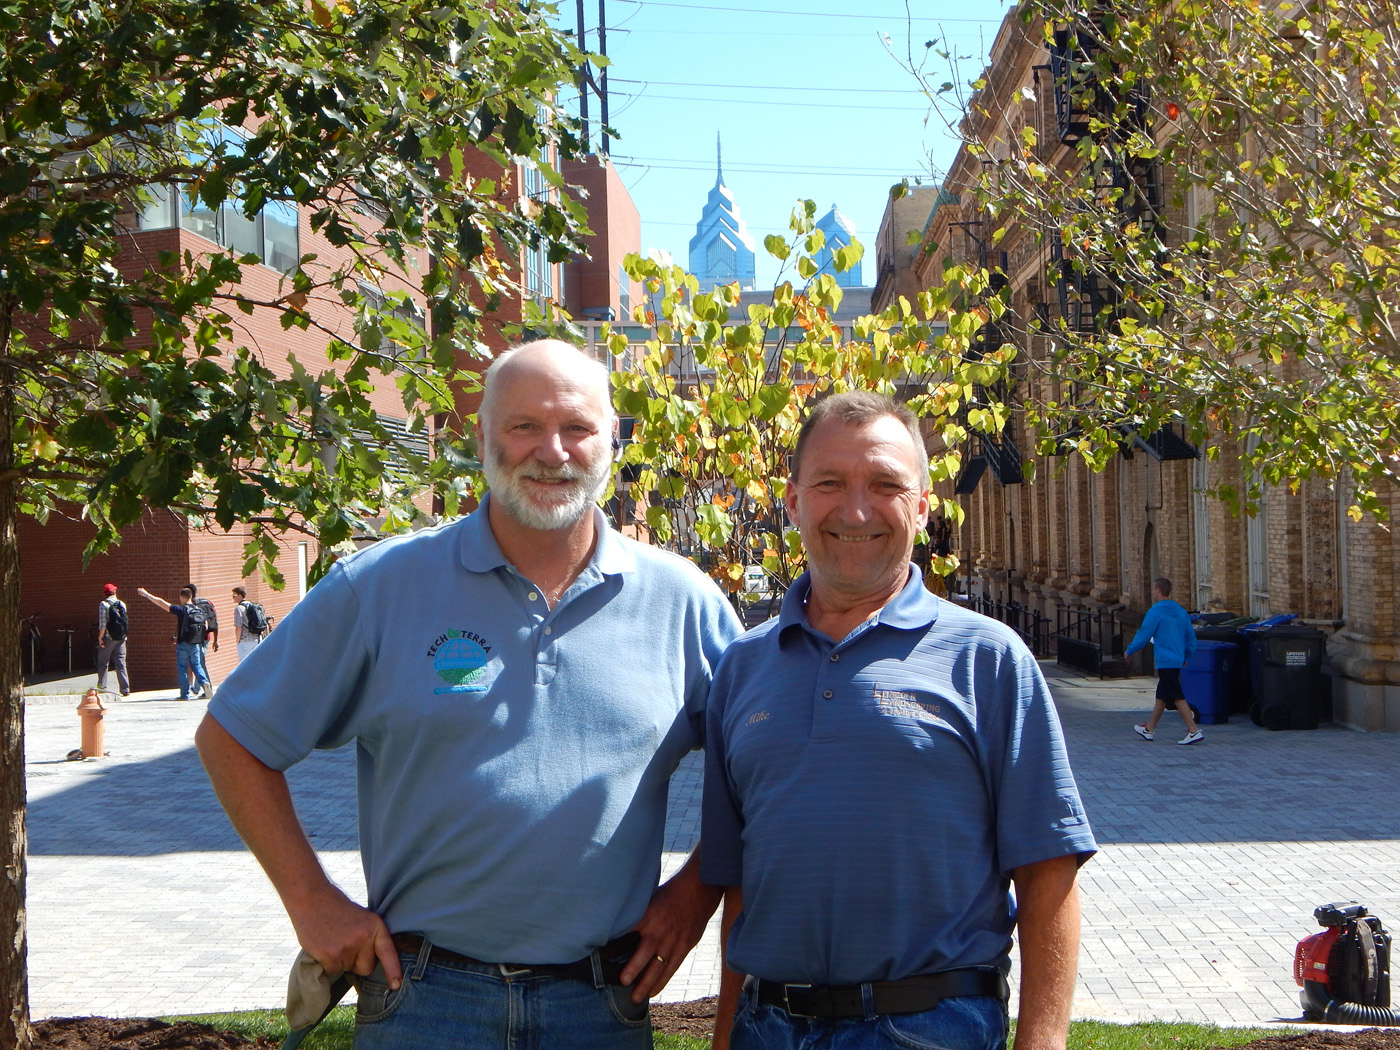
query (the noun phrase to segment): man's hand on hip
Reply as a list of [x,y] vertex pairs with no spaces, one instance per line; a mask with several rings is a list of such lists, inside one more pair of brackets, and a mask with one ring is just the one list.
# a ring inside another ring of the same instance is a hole
[[636,930],[642,936],[639,947],[622,971],[622,982],[632,988],[631,1000],[640,1003],[660,992],[677,970],[681,962],[700,939],[722,895],[722,889],[701,883],[699,877],[699,851],[698,847],[680,872],[656,890]]
[[334,885],[328,883],[324,891],[309,903],[289,913],[300,944],[333,976],[349,971],[362,976],[371,975],[377,962],[382,963],[390,988],[399,988],[402,975],[400,962],[389,931],[381,917],[351,900]]

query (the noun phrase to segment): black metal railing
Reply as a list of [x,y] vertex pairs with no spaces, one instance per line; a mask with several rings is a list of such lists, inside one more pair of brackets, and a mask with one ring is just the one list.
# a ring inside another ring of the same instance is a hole
[[1047,616],[1016,601],[1004,601],[990,599],[980,595],[970,595],[967,604],[972,610],[1000,621],[1008,626],[1018,634],[1037,658],[1048,654],[1050,646],[1050,622]]
[[1109,670],[1123,670],[1123,629],[1115,611],[1075,608],[1059,604],[1056,611],[1055,652],[1057,664],[1104,677]]

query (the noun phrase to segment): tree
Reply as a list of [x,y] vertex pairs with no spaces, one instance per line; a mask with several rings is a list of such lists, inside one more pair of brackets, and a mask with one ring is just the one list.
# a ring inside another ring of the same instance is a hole
[[[924,293],[915,304],[901,299],[881,315],[861,317],[845,331],[831,321],[844,293],[831,274],[820,274],[812,256],[823,248],[824,235],[814,227],[815,203],[803,200],[791,215],[791,240],[770,234],[764,247],[785,264],[770,300],[740,309],[737,283],[698,295],[698,280],[680,269],[629,255],[627,271],[651,293],[655,304],[635,307],[633,320],[651,329],[639,359],[613,374],[617,410],[636,419],[633,439],[622,455],[629,496],[645,509],[645,522],[657,541],[678,545],[692,553],[725,589],[735,595],[744,587],[746,567],[760,565],[772,586],[785,590],[806,564],[797,530],[787,529],[783,505],[788,462],[805,408],[829,392],[866,388],[902,397],[924,419],[942,445],[930,464],[934,481],[955,476],[970,429],[996,433],[1004,423],[1003,406],[987,392],[1004,376],[1003,356],[977,353],[974,336],[989,314],[949,310],[953,302],[986,290],[985,277],[964,271],[948,273],[949,288]],[[855,242],[834,252],[835,268],[842,272],[858,261],[864,249]],[[626,335],[613,333],[610,347],[619,356],[629,350]],[[960,508],[948,500],[943,513],[960,518]],[[943,558],[938,568],[951,573],[956,561]],[[792,270],[803,285],[782,279]]]
[[[503,173],[514,163],[536,164],[555,188],[563,183],[542,157],[577,151],[576,128],[552,102],[583,58],[550,24],[547,5],[447,2],[347,3],[342,0],[132,0],[118,5],[58,0],[48,4],[0,3],[0,507],[0,696],[0,844],[6,876],[0,889],[0,1048],[29,1045],[23,915],[25,832],[16,522],[21,513],[44,517],[62,502],[76,503],[98,529],[89,554],[110,544],[148,507],[171,507],[197,523],[254,525],[246,572],[261,565],[276,585],[276,535],[290,529],[316,535],[325,560],[352,537],[416,520],[426,491],[454,510],[470,460],[449,442],[432,458],[384,428],[368,398],[376,381],[397,383],[412,430],[453,409],[452,389],[476,355],[483,312],[511,287],[510,254],[546,242],[553,262],[577,248],[578,209],[552,200],[523,202],[501,180],[472,173],[471,158],[489,157]],[[189,209],[239,224],[295,207],[336,250],[281,260],[283,276],[269,295],[251,291],[259,253],[245,249],[165,255],[152,264],[130,250],[137,215],[174,195]],[[279,370],[243,325],[244,315],[275,313],[284,329],[324,326],[324,305],[354,312],[354,327],[324,333],[333,368],[312,375],[299,361]],[[427,322],[415,322],[407,308],[410,287],[423,292]]]
[[1210,438],[1238,442],[1255,480],[1220,494],[1249,506],[1262,483],[1294,485],[1308,475],[1350,480],[1356,518],[1365,510],[1383,515],[1397,476],[1396,434],[1400,354],[1394,286],[1400,266],[1400,34],[1394,5],[1367,0],[1211,1],[1023,0],[1016,12],[1027,32],[1039,36],[1050,58],[1010,99],[979,78],[965,99],[955,83],[922,82],[964,138],[957,190],[976,198],[984,244],[997,250],[1034,238],[1049,265],[1038,280],[1058,293],[1058,307],[1037,316],[1008,314],[1004,322],[1020,346],[1048,338],[1050,351],[1023,355],[1017,401],[1044,449],[1071,447],[1097,467],[1131,434],[1148,435],[1177,419],[1200,447]]

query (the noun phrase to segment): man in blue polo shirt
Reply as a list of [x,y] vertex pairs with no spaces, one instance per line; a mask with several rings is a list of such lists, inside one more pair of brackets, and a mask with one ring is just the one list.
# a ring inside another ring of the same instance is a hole
[[787,592],[779,617],[741,637],[727,652],[711,689],[702,834],[701,878],[725,889],[726,964],[714,1046],[746,1050],[936,1046],[950,1050],[995,1050],[1007,1038],[1006,980],[1014,928],[1020,941],[1019,1050],[1064,1050],[1078,949],[1077,869],[1096,849],[1070,772],[1056,715],[1036,661],[1008,627],[933,597],[910,566],[911,548],[929,508],[927,459],[917,422],[905,407],[884,396],[850,392],[820,402],[800,431],[786,494],[787,511],[800,529],[809,569]]
[[[669,776],[686,752],[700,746],[712,669],[740,625],[721,592],[688,561],[620,537],[594,505],[609,481],[613,422],[606,369],[565,343],[529,343],[498,359],[487,373],[478,429],[490,495],[464,520],[381,542],[339,563],[222,685],[196,740],[221,802],[280,893],[302,946],[329,972],[358,976],[357,1049],[536,1045],[555,1049],[652,1046],[646,998],[662,987],[700,936],[720,892],[699,882],[695,860],[658,891]],[[370,897],[364,909],[329,882],[297,823],[282,771],[316,748],[331,748],[357,742],[360,843]]]

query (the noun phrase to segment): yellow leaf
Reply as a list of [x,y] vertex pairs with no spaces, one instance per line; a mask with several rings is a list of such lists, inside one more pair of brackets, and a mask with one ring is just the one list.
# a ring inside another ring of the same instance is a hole
[[318,0],[310,0],[310,8],[313,19],[322,29],[331,29],[333,26],[333,20],[331,14]]
[[30,442],[31,453],[35,458],[47,461],[54,461],[60,453],[60,447],[53,437],[41,427],[35,425]]

